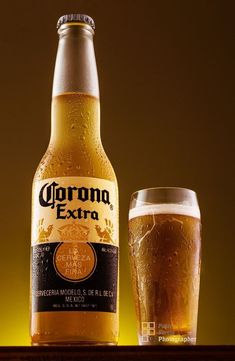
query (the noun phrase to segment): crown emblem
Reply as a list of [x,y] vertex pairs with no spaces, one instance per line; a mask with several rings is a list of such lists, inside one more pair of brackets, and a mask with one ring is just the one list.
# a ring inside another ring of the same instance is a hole
[[87,241],[89,233],[89,231],[90,231],[88,227],[80,225],[75,222],[68,224],[61,226],[58,230],[60,241]]

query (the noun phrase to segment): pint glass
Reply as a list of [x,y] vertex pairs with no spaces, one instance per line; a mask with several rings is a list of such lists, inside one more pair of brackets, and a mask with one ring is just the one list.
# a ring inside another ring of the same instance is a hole
[[191,190],[180,188],[151,188],[138,191],[132,195],[130,203],[129,218],[129,255],[135,304],[138,326],[139,345],[160,345],[179,344],[192,345],[196,343],[196,336],[200,274],[201,228],[200,213],[196,193]]

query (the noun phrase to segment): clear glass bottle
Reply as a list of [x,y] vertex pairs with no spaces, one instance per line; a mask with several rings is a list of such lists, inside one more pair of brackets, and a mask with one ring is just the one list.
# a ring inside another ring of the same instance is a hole
[[111,164],[103,148],[100,137],[100,108],[98,79],[93,42],[94,22],[89,16],[79,14],[61,16],[58,22],[59,43],[56,61],[53,86],[51,136],[49,146],[38,167],[33,181],[32,216],[31,329],[32,345],[55,344],[105,344],[116,345],[118,338],[118,190],[116,177]]

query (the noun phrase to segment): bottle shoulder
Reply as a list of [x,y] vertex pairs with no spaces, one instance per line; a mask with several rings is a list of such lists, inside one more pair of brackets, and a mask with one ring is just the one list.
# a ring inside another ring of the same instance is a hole
[[49,145],[37,168],[34,178],[34,182],[37,181],[49,178],[64,177],[68,176],[92,177],[110,180],[117,183],[116,176],[113,167],[102,146],[102,145],[94,148],[86,149],[83,147],[68,147],[62,148]]

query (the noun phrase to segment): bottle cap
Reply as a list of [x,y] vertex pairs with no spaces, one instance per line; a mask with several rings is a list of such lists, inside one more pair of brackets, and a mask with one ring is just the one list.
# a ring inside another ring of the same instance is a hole
[[68,14],[60,17],[57,23],[57,28],[58,30],[61,26],[62,25],[66,23],[77,22],[79,22],[87,24],[91,26],[93,30],[94,28],[95,30],[95,23],[93,19],[89,16],[85,14]]

